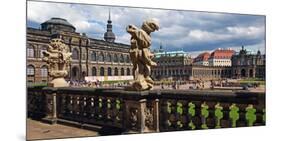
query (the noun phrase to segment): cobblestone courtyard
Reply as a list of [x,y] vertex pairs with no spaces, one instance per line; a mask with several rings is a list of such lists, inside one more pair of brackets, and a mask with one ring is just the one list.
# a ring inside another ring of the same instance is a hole
[[55,124],[53,125],[42,123],[42,122],[29,119],[27,119],[27,140],[46,139],[62,138],[81,137],[87,137],[98,136],[98,134],[97,132],[83,129],[72,127],[59,124]]

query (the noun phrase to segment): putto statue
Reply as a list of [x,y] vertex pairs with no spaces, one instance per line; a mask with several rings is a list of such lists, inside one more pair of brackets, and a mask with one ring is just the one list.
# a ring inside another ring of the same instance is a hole
[[133,71],[134,81],[131,87],[127,88],[130,90],[135,90],[139,91],[144,90],[151,90],[153,87],[153,81],[150,76],[151,72],[151,67],[158,65],[151,59],[155,56],[150,52],[151,38],[150,33],[155,32],[153,31],[159,30],[159,25],[156,21],[152,20],[147,20],[145,21],[144,21],[142,26],[141,29],[140,29],[133,25],[128,25],[126,29],[127,31],[131,36],[131,45],[130,52],[129,50],[131,60],[133,64]]
[[68,47],[64,44],[62,39],[56,38],[51,40],[47,50],[43,52],[43,61],[47,62],[48,66],[49,66],[48,73],[52,78],[52,80],[48,85],[48,86],[55,87],[66,87],[70,85],[65,81],[64,77],[66,77],[68,73],[67,71],[69,67],[69,65],[71,61],[71,57],[72,53],[69,52]]

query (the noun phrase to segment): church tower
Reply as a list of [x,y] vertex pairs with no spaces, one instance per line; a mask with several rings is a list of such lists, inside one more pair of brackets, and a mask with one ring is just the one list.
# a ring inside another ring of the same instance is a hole
[[107,32],[104,33],[104,40],[108,42],[114,42],[115,40],[115,35],[112,31],[112,24],[110,12],[109,10],[109,18],[107,22]]

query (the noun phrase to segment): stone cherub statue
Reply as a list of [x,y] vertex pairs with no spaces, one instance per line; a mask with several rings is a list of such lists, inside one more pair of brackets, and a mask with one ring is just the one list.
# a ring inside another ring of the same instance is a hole
[[48,72],[50,77],[51,75],[52,79],[52,80],[48,85],[52,87],[65,87],[69,86],[67,82],[65,81],[64,77],[66,77],[68,73],[69,65],[71,61],[71,57],[72,53],[69,52],[68,47],[64,44],[62,39],[56,38],[51,40],[47,50],[43,52],[43,61],[47,62],[49,68]]
[[144,21],[142,26],[141,29],[140,29],[133,25],[128,25],[126,29],[127,31],[131,36],[131,47],[129,52],[130,54],[131,60],[133,64],[133,71],[134,81],[131,87],[129,87],[129,90],[135,90],[139,91],[144,90],[151,90],[153,87],[153,81],[150,76],[151,72],[151,67],[158,65],[151,59],[155,56],[150,52],[151,38],[150,33],[155,32],[153,31],[159,30],[159,25],[156,21],[152,20],[147,20],[145,21]]

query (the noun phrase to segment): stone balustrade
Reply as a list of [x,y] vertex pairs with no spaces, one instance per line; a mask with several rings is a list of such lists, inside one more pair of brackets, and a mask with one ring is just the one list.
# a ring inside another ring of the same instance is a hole
[[156,90],[139,92],[113,88],[100,89],[84,88],[52,88],[48,87],[42,88],[30,88],[28,90],[28,117],[41,119],[50,123],[62,122],[67,123],[81,127],[90,127],[97,126],[115,128],[121,129],[122,133],[132,133],[155,132],[204,129],[223,128],[235,127],[256,126],[265,125],[265,93],[261,93],[244,91],[238,91],[234,92],[230,91],[187,90]]

